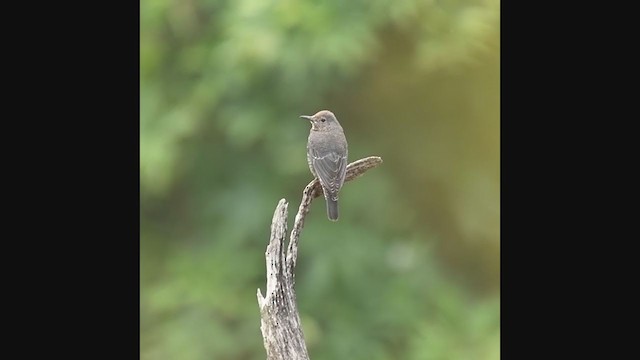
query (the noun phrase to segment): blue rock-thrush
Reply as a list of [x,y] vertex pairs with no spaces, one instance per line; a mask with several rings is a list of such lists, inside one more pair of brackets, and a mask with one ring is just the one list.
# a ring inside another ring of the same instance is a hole
[[338,194],[344,182],[346,173],[348,149],[347,142],[342,128],[338,121],[333,113],[327,110],[323,110],[312,116],[300,116],[311,121],[311,127],[307,147],[307,158],[309,167],[312,174],[318,178],[322,187],[327,207],[327,213],[329,220],[338,221]]

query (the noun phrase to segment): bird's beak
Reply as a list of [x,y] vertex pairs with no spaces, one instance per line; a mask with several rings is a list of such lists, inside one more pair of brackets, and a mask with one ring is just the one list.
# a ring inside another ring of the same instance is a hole
[[302,118],[306,119],[310,121],[312,120],[312,116],[302,115],[299,117]]

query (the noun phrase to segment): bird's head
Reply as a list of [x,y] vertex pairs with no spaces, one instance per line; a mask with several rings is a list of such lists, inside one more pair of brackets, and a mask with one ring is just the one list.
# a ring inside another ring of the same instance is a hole
[[328,131],[335,128],[341,128],[334,114],[330,111],[326,110],[322,110],[311,116],[303,115],[299,117],[306,119],[310,121],[312,126],[312,131]]

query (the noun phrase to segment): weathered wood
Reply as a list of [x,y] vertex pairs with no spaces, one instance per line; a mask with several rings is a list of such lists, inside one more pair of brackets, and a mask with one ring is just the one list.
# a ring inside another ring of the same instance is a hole
[[[313,179],[304,189],[300,206],[296,215],[290,237],[286,255],[284,251],[287,231],[288,203],[284,198],[280,200],[275,210],[272,221],[270,242],[265,253],[267,272],[266,298],[258,288],[257,297],[261,315],[261,329],[268,360],[304,360],[309,359],[296,303],[295,286],[295,269],[299,239],[304,223],[305,218],[310,209],[310,205],[313,199],[322,195],[322,189],[317,179]],[[374,156],[355,161],[347,166],[345,183],[358,177],[368,170],[377,166],[382,163],[382,158]]]

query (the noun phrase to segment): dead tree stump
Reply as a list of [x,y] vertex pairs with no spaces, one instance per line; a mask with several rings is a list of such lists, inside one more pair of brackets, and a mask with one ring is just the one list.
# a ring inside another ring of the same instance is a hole
[[[268,360],[309,360],[296,303],[295,284],[295,271],[299,239],[304,223],[305,218],[310,209],[310,205],[313,199],[323,194],[319,181],[315,179],[305,187],[300,205],[295,218],[286,252],[285,251],[285,239],[287,232],[288,202],[284,199],[280,200],[275,210],[272,221],[270,241],[265,253],[267,273],[266,295],[264,298],[259,288],[257,292],[257,297],[261,315],[261,329]],[[358,177],[368,170],[377,166],[382,163],[382,158],[375,156],[371,156],[351,163],[347,166],[345,183]]]

